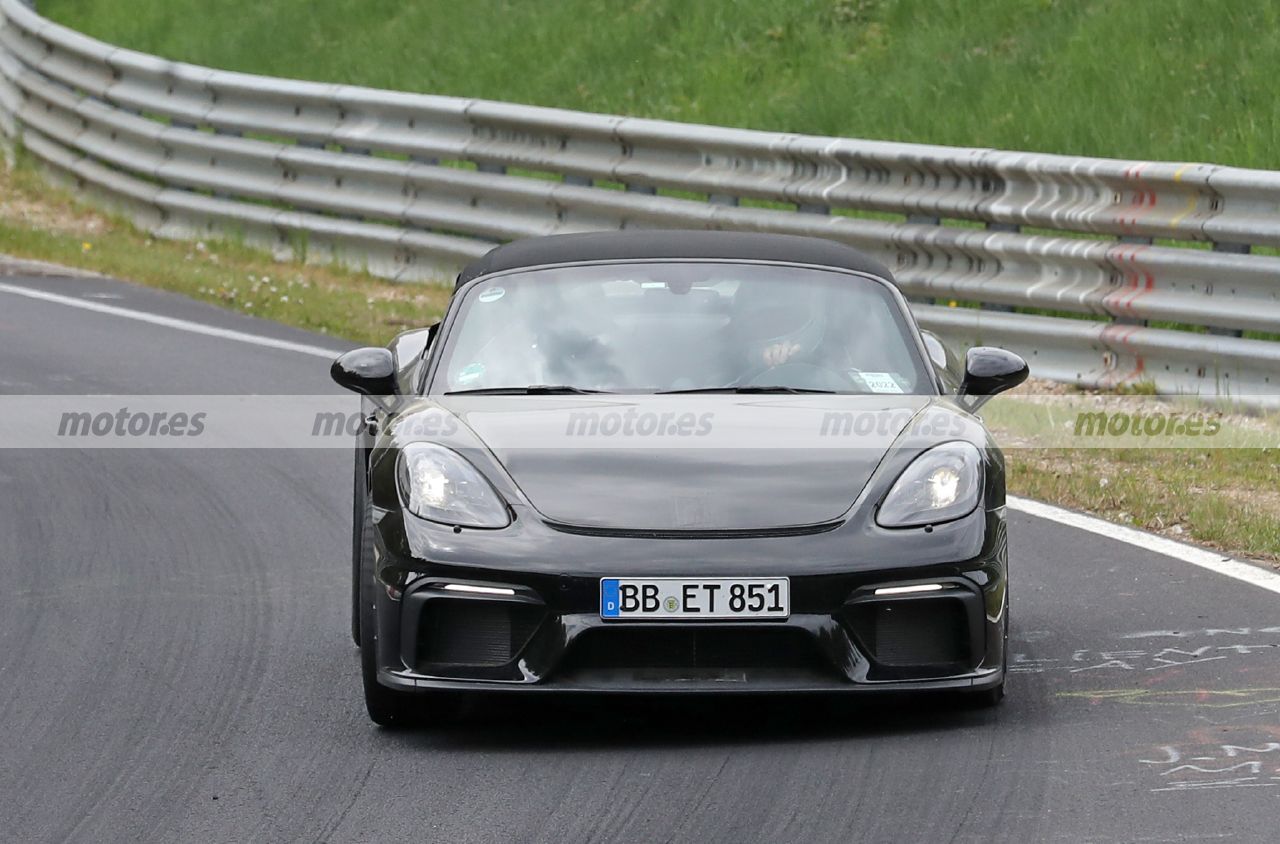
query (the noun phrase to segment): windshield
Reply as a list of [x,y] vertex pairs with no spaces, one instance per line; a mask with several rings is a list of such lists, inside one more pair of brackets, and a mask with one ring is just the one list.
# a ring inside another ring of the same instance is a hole
[[905,318],[889,290],[879,282],[846,273],[782,266],[701,262],[593,265],[525,271],[479,281],[465,292],[445,342],[431,392],[497,391],[642,393],[694,391],[881,393],[934,393]]

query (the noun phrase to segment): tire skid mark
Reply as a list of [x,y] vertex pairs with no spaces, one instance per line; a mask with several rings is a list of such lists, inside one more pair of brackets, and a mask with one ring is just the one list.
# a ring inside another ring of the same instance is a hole
[[314,840],[319,843],[329,841],[343,823],[351,809],[359,799],[373,772],[377,760],[371,759],[365,769],[363,774],[353,789],[349,798],[342,806],[341,810],[333,817],[329,821],[322,832],[318,834]]
[[[299,643],[309,642],[316,625],[316,600],[338,607],[332,585],[340,581],[328,574],[341,567],[342,544],[332,542],[332,554],[309,554],[306,547],[282,546],[277,539],[277,517],[300,523],[332,524],[333,503],[322,512],[311,512],[321,499],[300,494],[303,489],[329,486],[325,462],[310,455],[289,454],[290,463],[264,462],[261,457],[243,453],[242,472],[251,471],[257,476],[260,495],[287,505],[270,515],[237,513],[258,577],[245,585],[264,606],[257,631],[246,643],[245,670],[236,679],[238,695],[226,697],[227,717],[234,725],[225,748],[211,761],[202,786],[205,793],[221,795],[216,805],[204,800],[189,816],[173,819],[217,837],[227,813],[233,811],[244,829],[253,828],[252,838],[271,841],[298,836],[298,829],[322,829],[343,806],[354,803],[349,777],[335,778],[347,763],[341,749],[332,744],[323,724],[304,714],[299,724],[309,735],[288,745],[288,764],[281,769],[274,756],[286,752],[278,743],[278,729],[288,725],[275,716],[295,706],[277,679],[297,669],[293,663]],[[351,722],[362,723],[352,694]],[[341,685],[342,692],[357,692],[358,681]],[[347,666],[332,666],[346,680]]]
[[[112,784],[112,788],[85,810],[73,834],[91,826],[110,827],[98,813],[105,803],[117,804],[123,794],[146,794],[154,784],[149,768],[158,759],[173,765],[162,788],[152,791],[144,803],[150,817],[161,817],[173,807],[185,805],[199,787],[202,753],[217,748],[230,729],[236,709],[244,703],[235,698],[246,683],[258,677],[252,647],[261,606],[260,590],[254,588],[256,570],[253,549],[221,541],[217,560],[206,559],[208,548],[192,540],[200,534],[181,521],[234,524],[233,514],[224,501],[227,495],[214,488],[206,474],[177,460],[164,468],[184,490],[183,508],[174,516],[178,520],[175,555],[178,565],[174,574],[183,581],[206,579],[226,564],[241,587],[217,605],[197,602],[182,628],[170,623],[179,619],[171,615],[160,622],[164,629],[154,638],[164,641],[162,656],[148,663],[159,663],[158,678],[183,674],[193,679],[211,668],[216,674],[230,673],[223,682],[208,685],[222,693],[204,697],[200,723],[203,747],[189,748],[180,728],[175,735],[153,728],[162,723],[181,720],[181,713],[173,712],[178,695],[165,695],[165,707],[151,716],[152,724],[140,718],[146,740],[131,749],[131,765],[121,766],[121,774]],[[219,642],[218,659],[201,660],[209,642]],[[196,458],[208,462],[208,454]],[[168,745],[176,739],[179,747]]]
[[[82,793],[63,798],[66,805],[92,808],[121,776],[121,769],[112,763],[113,743],[128,742],[128,737],[112,736],[106,741],[74,740],[93,725],[86,724],[85,692],[98,693],[129,665],[130,653],[112,645],[124,640],[126,619],[140,616],[146,601],[145,593],[140,599],[125,599],[120,602],[133,612],[110,612],[116,605],[104,602],[93,617],[79,618],[45,608],[32,619],[36,633],[32,650],[23,655],[33,670],[25,677],[28,697],[38,696],[43,702],[54,701],[45,709],[38,709],[25,730],[27,757],[42,762],[74,750],[77,768],[98,774],[78,779]],[[100,495],[89,502],[84,512],[71,512],[51,525],[52,531],[36,536],[37,543],[46,547],[39,560],[42,578],[63,577],[74,578],[101,561],[103,548],[98,544],[93,554],[73,541],[70,548],[62,549],[68,538],[62,527],[99,516],[104,510]],[[43,460],[34,473],[57,481],[64,470],[76,478],[94,477],[98,462],[89,455],[76,454],[64,463]],[[75,831],[70,819],[80,816],[74,809],[50,835],[63,840]],[[82,665],[95,649],[105,651],[105,658]],[[143,515],[131,511],[132,505],[125,501],[124,514],[128,517]],[[65,789],[69,782],[60,778],[48,786]],[[57,503],[63,508],[79,502],[66,497]],[[32,684],[43,693],[33,696]],[[57,691],[51,692],[45,685],[50,682]]]
[[[106,643],[106,655],[81,682],[93,691],[116,690],[100,701],[110,705],[111,720],[96,725],[97,751],[77,760],[87,773],[79,796],[67,801],[62,823],[52,832],[59,838],[97,837],[104,828],[118,834],[122,805],[136,810],[124,816],[153,819],[138,833],[155,831],[156,819],[181,808],[200,784],[199,770],[207,753],[216,752],[244,702],[237,693],[262,677],[254,646],[264,625],[254,548],[221,539],[216,560],[207,557],[211,544],[196,523],[230,524],[231,512],[204,472],[179,457],[148,455],[150,459],[99,457],[111,470],[99,473],[127,490],[143,490],[162,477],[183,491],[163,502],[154,496],[120,495],[112,508],[118,524],[139,526],[136,535],[112,538],[102,561],[115,567],[133,588],[133,595],[99,606],[94,617],[110,631],[96,631],[99,649]],[[206,582],[217,592],[219,567],[226,567],[241,588],[218,602],[154,594],[149,584],[175,579],[188,584]],[[95,723],[84,696],[71,695],[59,705],[49,724]],[[209,686],[221,692],[194,699],[184,690],[210,671],[219,680]],[[199,739],[184,725],[194,720]],[[132,681],[126,689],[120,682],[125,676]]]

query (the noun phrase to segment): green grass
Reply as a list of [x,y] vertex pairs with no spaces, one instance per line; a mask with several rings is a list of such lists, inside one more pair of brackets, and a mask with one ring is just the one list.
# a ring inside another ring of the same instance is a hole
[[1280,112],[1275,108],[1274,83],[1280,68],[1280,5],[1270,0],[987,0],[979,5],[945,0],[542,0],[415,0],[269,0],[40,0],[41,13],[105,40],[182,60],[256,73],[772,130],[1126,158],[1200,161],[1280,169]]
[[50,186],[29,163],[21,162],[11,170],[0,164],[0,254],[53,262],[131,280],[214,303],[244,313],[359,342],[382,344],[401,331],[426,325],[438,319],[449,297],[449,288],[441,285],[402,285],[336,267],[277,261],[267,253],[226,240],[191,243],[156,239],[122,219],[82,206],[72,194]]

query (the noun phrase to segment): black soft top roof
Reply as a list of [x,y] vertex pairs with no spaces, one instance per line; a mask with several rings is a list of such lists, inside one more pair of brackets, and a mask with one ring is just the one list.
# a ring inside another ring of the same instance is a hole
[[824,239],[789,235],[700,230],[630,230],[547,236],[520,240],[496,247],[464,268],[456,281],[460,285],[480,276],[496,272],[550,264],[663,259],[728,259],[768,261],[817,265],[852,270],[892,280],[892,276],[886,267],[852,247]]

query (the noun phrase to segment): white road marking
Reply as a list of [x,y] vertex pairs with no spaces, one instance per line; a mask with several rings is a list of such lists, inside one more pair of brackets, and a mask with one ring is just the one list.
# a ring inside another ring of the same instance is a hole
[[1192,546],[1156,535],[1036,501],[1011,496],[1006,499],[1010,509],[1079,529],[1185,562],[1269,591],[1280,594],[1280,575],[1220,553]]
[[34,299],[171,328],[178,330],[280,350],[300,353],[332,360],[341,352],[312,345],[271,338],[245,332],[209,326],[199,323],[74,297],[0,283],[0,293],[8,293]]

